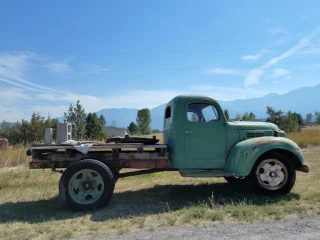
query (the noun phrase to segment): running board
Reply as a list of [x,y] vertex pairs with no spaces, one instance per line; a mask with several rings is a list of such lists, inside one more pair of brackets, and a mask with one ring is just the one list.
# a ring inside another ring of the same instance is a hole
[[236,175],[234,173],[226,172],[224,172],[223,170],[209,169],[182,169],[184,170],[180,170],[179,172],[182,177],[220,177],[232,177]]

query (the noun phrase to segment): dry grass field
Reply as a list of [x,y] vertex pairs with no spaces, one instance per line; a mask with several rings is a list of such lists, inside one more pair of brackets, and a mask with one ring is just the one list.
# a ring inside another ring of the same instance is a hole
[[314,126],[316,127],[311,127],[303,128],[301,132],[293,133],[288,134],[287,137],[297,143],[300,147],[304,148],[307,147],[320,145],[320,126]]
[[176,172],[165,172],[119,179],[116,185],[114,194],[109,205],[102,209],[94,211],[74,213],[60,204],[57,197],[59,174],[48,170],[29,170],[27,166],[30,159],[25,156],[25,148],[15,148],[0,152],[0,239],[65,239],[84,236],[95,237],[122,234],[143,229],[151,231],[164,226],[175,226],[189,224],[200,226],[224,223],[243,222],[247,223],[305,217],[320,214],[320,145],[320,128],[305,129],[296,135],[288,135],[289,138],[293,139],[303,146],[303,150],[306,161],[311,170],[309,174],[297,172],[297,182],[291,193],[284,196],[269,196],[253,194],[246,186],[234,185],[229,184],[222,179],[206,178],[201,179],[183,178]]

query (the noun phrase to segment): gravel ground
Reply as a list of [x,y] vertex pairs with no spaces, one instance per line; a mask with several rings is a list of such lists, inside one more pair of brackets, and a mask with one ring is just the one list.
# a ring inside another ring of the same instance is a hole
[[220,239],[222,240],[227,239],[247,240],[280,239],[284,239],[288,240],[295,239],[303,240],[308,239],[320,239],[320,216],[317,217],[291,220],[283,222],[268,222],[253,224],[221,224],[208,227],[203,227],[199,228],[190,226],[176,227],[170,227],[155,231],[146,231],[117,236],[106,238],[97,238],[97,240],[147,240],[151,239],[164,240],[171,240],[175,239],[184,240],[192,240],[199,239],[203,240]]

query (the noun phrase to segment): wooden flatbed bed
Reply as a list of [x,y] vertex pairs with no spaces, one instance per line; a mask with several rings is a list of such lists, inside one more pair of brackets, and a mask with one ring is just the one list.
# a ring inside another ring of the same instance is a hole
[[[58,168],[66,168],[75,162],[86,159],[92,159],[100,161],[107,165],[117,176],[117,178],[128,176],[143,174],[149,172],[175,170],[170,167],[169,153],[167,151],[167,145],[161,144],[146,145],[142,143],[127,143],[105,144],[94,144],[88,148],[90,149],[86,154],[79,152],[74,145],[57,145],[53,144],[49,145],[32,145],[26,154],[33,157],[29,165],[29,169],[46,169],[50,168],[54,171]],[[143,171],[137,171],[130,173],[119,174],[121,168],[148,169]]]

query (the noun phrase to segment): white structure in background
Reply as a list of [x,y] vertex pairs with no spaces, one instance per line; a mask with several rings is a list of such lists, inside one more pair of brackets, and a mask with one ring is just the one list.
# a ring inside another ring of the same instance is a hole
[[61,143],[72,139],[72,127],[71,123],[57,123],[56,143],[57,144],[61,144]]
[[126,137],[124,136],[128,134],[127,133],[126,129],[122,128],[118,128],[113,126],[105,126],[103,130],[105,133],[106,131],[107,136]]
[[48,145],[52,144],[53,138],[53,129],[51,128],[46,128],[45,131],[45,144]]

